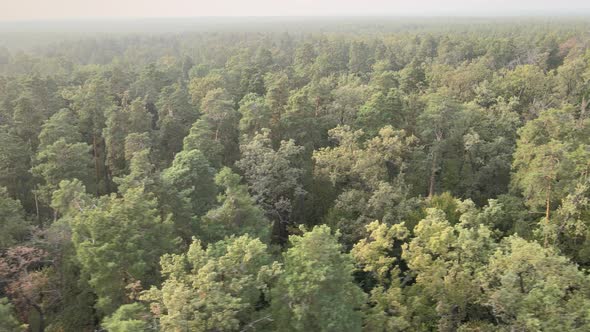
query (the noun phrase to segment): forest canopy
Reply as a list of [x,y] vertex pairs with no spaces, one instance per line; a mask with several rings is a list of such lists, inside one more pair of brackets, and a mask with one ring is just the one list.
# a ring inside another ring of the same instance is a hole
[[587,19],[563,18],[395,19],[267,19],[256,22],[236,19],[130,23],[117,22],[100,32],[99,23],[83,23],[73,32],[70,23],[23,27],[24,23],[0,23],[0,331],[371,331],[589,331],[590,325],[590,24]]

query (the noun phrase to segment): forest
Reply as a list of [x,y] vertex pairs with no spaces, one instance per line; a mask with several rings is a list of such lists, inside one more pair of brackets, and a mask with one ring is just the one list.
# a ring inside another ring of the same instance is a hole
[[0,331],[5,332],[269,331],[336,332],[434,331],[461,332],[590,331],[590,20],[570,18],[390,19],[291,20],[287,22],[189,24],[114,32],[41,33],[4,29],[0,39]]

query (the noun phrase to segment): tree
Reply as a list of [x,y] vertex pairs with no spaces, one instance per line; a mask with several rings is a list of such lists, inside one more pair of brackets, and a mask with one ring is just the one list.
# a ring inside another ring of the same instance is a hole
[[500,96],[507,100],[511,97],[516,97],[519,101],[519,106],[516,111],[523,117],[529,119],[533,119],[542,110],[553,105],[552,96],[551,92],[555,84],[554,75],[545,75],[542,69],[537,66],[530,64],[518,66],[511,70],[502,70],[495,75],[492,85]]
[[588,197],[589,184],[587,178],[579,182],[574,190],[561,200],[559,208],[554,212],[554,221],[549,225],[546,224],[541,227],[542,232],[547,235],[548,241],[555,247],[560,249],[560,253],[570,258],[575,262],[583,267],[587,266],[590,260],[588,244],[589,246],[588,220],[587,216],[590,210],[590,200]]
[[29,224],[25,217],[25,214],[19,200],[11,199],[5,187],[0,187],[0,248],[5,249],[22,241],[29,232],[28,228]]
[[129,87],[131,98],[145,98],[146,103],[153,105],[156,102],[161,91],[166,85],[172,83],[165,77],[166,73],[162,70],[154,63],[150,63],[140,69],[137,79]]
[[291,91],[284,113],[280,119],[280,126],[282,133],[281,137],[292,139],[310,151],[321,145],[322,132],[326,126],[325,121],[324,113],[321,108],[320,98],[313,98],[312,93],[313,93],[311,84],[300,89]]
[[202,152],[209,162],[211,166],[217,169],[221,167],[224,148],[220,141],[215,139],[215,133],[210,124],[206,121],[202,119],[198,119],[191,127],[188,135],[184,138],[183,145],[183,150],[188,151],[196,149]]
[[[428,209],[426,218],[420,221],[414,229],[415,237],[403,246],[403,252],[402,256],[415,279],[415,283],[412,287],[416,298],[413,308],[416,320],[415,324],[425,324],[435,328],[434,324],[437,318],[436,329],[440,331],[455,331],[463,321],[479,320],[482,310],[476,306],[481,302],[480,284],[473,276],[478,275],[486,265],[489,257],[495,248],[496,244],[492,236],[491,230],[476,219],[477,211],[471,201],[462,202],[461,208],[463,212],[460,223],[453,226],[447,221],[444,212],[438,209]],[[426,307],[418,303],[422,301],[427,301]],[[430,315],[432,320],[427,319]]]
[[47,146],[40,150],[36,158],[36,165],[32,168],[31,172],[43,182],[39,187],[40,198],[44,203],[49,204],[52,193],[56,190],[60,182],[67,179],[78,179],[82,181],[87,185],[93,187],[90,182],[92,162],[90,152],[92,147],[85,143],[67,143],[66,138],[62,138],[51,145]]
[[147,131],[142,133],[132,133],[128,135],[125,139],[125,158],[127,162],[130,162],[133,157],[134,157],[135,153],[140,152],[147,149],[151,149],[153,145],[153,139]]
[[0,298],[0,331],[11,332],[26,331],[26,326],[22,324],[14,317],[13,311],[13,307],[6,298]]
[[214,131],[213,139],[221,143],[223,147],[223,159],[226,164],[233,162],[232,157],[236,155],[238,144],[238,137],[237,126],[239,119],[239,113],[233,108],[234,104],[227,92],[222,89],[215,89],[208,92],[202,101],[201,105],[202,119],[208,122],[210,127]]
[[106,188],[101,184],[105,182],[108,184],[106,180],[107,173],[104,165],[105,151],[103,141],[102,131],[105,126],[106,115],[111,110],[116,107],[115,102],[110,94],[110,88],[108,83],[103,78],[95,77],[87,80],[78,90],[64,92],[66,99],[72,100],[72,109],[77,113],[79,121],[79,127],[87,143],[91,144],[93,153],[95,174],[95,187],[96,193],[104,192]]
[[123,108],[117,108],[109,110],[106,121],[106,126],[102,132],[105,138],[106,152],[106,162],[112,177],[121,176],[127,168],[125,153],[125,141],[127,136],[133,133],[149,133],[152,128],[152,116],[145,107],[143,99],[136,99],[127,105],[128,101],[124,98],[123,103]]
[[[41,268],[39,281],[43,281],[36,290],[44,313],[43,317],[48,331],[63,330],[85,330],[93,327],[97,318],[93,305],[96,299],[95,295],[85,279],[80,277],[80,266],[71,238],[71,229],[69,225],[70,211],[64,205],[69,204],[71,209],[77,209],[86,206],[89,202],[83,200],[88,197],[78,180],[70,182],[63,180],[61,188],[58,192],[63,191],[63,196],[55,200],[56,210],[63,212],[63,216],[44,229],[34,231],[30,241],[46,252],[46,259],[40,264],[35,264],[36,268]],[[29,320],[30,326],[35,330],[38,326],[38,315],[32,315]],[[57,201],[61,206],[57,209]]]
[[403,224],[394,225],[389,228],[386,224],[375,221],[366,226],[368,236],[360,240],[351,250],[351,254],[359,270],[367,274],[366,283],[374,286],[370,291],[368,304],[365,310],[364,329],[370,331],[403,331],[410,328],[409,313],[402,290],[400,279],[401,271],[399,267],[400,258],[399,253],[401,243],[410,233]]
[[521,124],[518,114],[512,110],[510,104],[500,103],[489,109],[485,109],[468,106],[464,119],[467,127],[461,139],[463,147],[460,166],[453,168],[457,175],[450,175],[446,178],[456,177],[456,184],[452,184],[445,189],[451,191],[457,196],[470,198],[479,205],[483,205],[488,200],[507,193],[509,189],[512,160],[517,138],[517,131]]
[[[555,208],[555,203],[564,198],[568,192],[573,190],[576,186],[577,178],[586,174],[588,156],[587,145],[587,119],[576,120],[571,112],[567,108],[562,110],[549,110],[542,113],[540,117],[529,122],[519,130],[519,138],[514,156],[513,167],[515,171],[512,180],[514,186],[522,191],[527,205],[533,209],[544,207],[545,224],[550,225],[551,211]],[[545,244],[547,244],[549,234],[545,234]]]
[[16,197],[24,198],[27,194],[26,190],[31,188],[27,184],[30,177],[28,170],[30,167],[31,151],[22,139],[13,133],[8,126],[0,126],[0,186],[6,187],[9,192]]
[[406,94],[423,91],[426,86],[426,77],[424,67],[417,59],[415,59],[400,71],[400,87]]
[[196,77],[192,78],[189,84],[189,92],[191,96],[191,101],[193,105],[200,106],[202,101],[205,97],[209,91],[219,88],[222,88],[224,84],[223,76],[218,73],[213,72],[203,77]]
[[569,331],[582,331],[587,330],[590,323],[587,313],[590,303],[588,299],[590,288],[587,276],[566,258],[557,254],[553,250],[545,248],[535,242],[529,242],[516,236],[512,236],[505,239],[491,258],[488,266],[482,275],[483,279],[481,285],[485,295],[484,305],[489,306],[504,330],[544,330],[548,331],[565,329]]
[[361,143],[361,138],[365,133],[361,130],[354,131],[348,126],[339,126],[327,132],[331,139],[338,144],[333,147],[327,147],[314,151],[313,158],[315,162],[314,172],[317,177],[329,179],[337,190],[339,194],[332,208],[325,218],[326,222],[342,232],[342,240],[349,248],[365,235],[365,225],[377,219],[390,223],[399,223],[415,208],[416,203],[408,199],[409,190],[404,180],[405,161],[415,140],[414,136],[406,137],[405,131],[395,131],[390,125],[381,129],[378,136]]
[[294,201],[304,194],[301,184],[302,169],[296,167],[295,160],[303,151],[302,147],[295,145],[294,140],[282,141],[278,151],[272,148],[269,130],[263,130],[250,141],[240,146],[242,157],[236,164],[244,173],[251,192],[258,205],[264,210],[266,215],[273,223],[273,240],[279,243],[284,243],[287,237],[287,227],[291,221],[291,214]]
[[362,128],[366,132],[368,136],[375,136],[384,125],[391,125],[397,128],[403,128],[407,127],[407,121],[403,103],[399,93],[396,89],[392,89],[386,93],[378,92],[372,95],[368,101],[362,106],[358,112],[357,119],[357,127]]
[[350,48],[350,52],[348,66],[349,71],[358,75],[366,74],[370,72],[373,61],[372,57],[371,50],[368,45],[363,42],[353,42]]
[[273,291],[272,302],[276,329],[288,331],[361,331],[362,317],[360,310],[363,305],[365,297],[361,289],[353,282],[352,273],[354,269],[350,255],[341,252],[341,247],[338,241],[338,234],[332,235],[329,226],[316,226],[312,231],[306,232],[302,236],[292,235],[289,239],[292,246],[284,254],[285,269]]
[[[50,289],[49,281],[41,269],[47,265],[47,252],[38,248],[27,246],[14,246],[3,252],[0,258],[0,279],[3,284],[3,292],[9,296],[17,311],[18,315],[21,320],[29,323],[36,322],[36,331],[43,332],[46,325],[47,307],[55,300],[54,293]],[[0,303],[0,308],[4,307]]]
[[46,121],[45,121],[41,127],[41,131],[39,135],[39,147],[42,149],[53,144],[63,137],[68,144],[82,142],[82,137],[78,129],[78,121],[75,114],[70,109],[62,109],[53,115]]
[[129,165],[129,174],[122,177],[114,178],[114,182],[118,185],[118,189],[119,193],[124,194],[130,189],[135,188],[143,188],[152,193],[157,192],[158,188],[157,187],[160,183],[154,165],[151,160],[151,150],[147,148],[133,153]]
[[157,313],[163,331],[189,330],[194,331],[236,331],[259,324],[267,324],[271,319],[265,311],[269,297],[269,289],[281,271],[279,264],[272,261],[266,246],[259,240],[244,236],[238,237],[229,237],[222,241],[209,245],[207,249],[203,249],[200,241],[195,239],[186,253],[175,255],[164,255],[161,260],[162,272],[165,277],[161,289],[152,288],[141,297],[145,300],[152,301],[152,307]]
[[309,42],[304,42],[295,50],[294,63],[294,67],[295,71],[299,76],[304,77],[308,77],[311,75],[308,75],[311,70],[312,65],[317,55],[314,45]]
[[242,178],[226,167],[220,170],[214,180],[219,187],[224,188],[224,193],[218,196],[219,207],[211,210],[201,219],[206,236],[207,242],[214,242],[232,235],[240,236],[246,234],[254,238],[259,238],[263,243],[268,243],[271,228],[271,224],[265,216],[263,210],[256,205],[254,200],[248,192],[247,186],[240,183]]
[[432,197],[436,192],[438,175],[441,174],[441,158],[446,144],[451,141],[452,127],[457,124],[461,109],[453,100],[446,96],[438,94],[429,96],[427,106],[423,113],[419,115],[418,122],[420,132],[419,136],[420,140],[428,145],[428,161],[430,164],[428,182],[428,197]]
[[[331,117],[330,123],[334,126],[338,125],[342,126],[346,125],[353,126],[357,118],[357,114],[365,102],[368,97],[369,91],[369,87],[365,85],[359,80],[349,80],[342,82],[331,92],[334,100],[329,107],[330,119]],[[380,123],[382,126],[384,123]]]
[[31,172],[38,177],[41,182],[35,195],[37,215],[39,216],[38,200],[46,204],[50,204],[52,192],[56,189],[61,180],[68,179],[77,178],[85,183],[89,188],[93,188],[91,171],[92,163],[90,152],[90,146],[82,142],[83,138],[78,129],[78,120],[76,115],[68,109],[63,109],[53,115],[43,124],[39,137],[39,149]]
[[28,144],[32,151],[38,147],[38,136],[44,119],[44,115],[36,109],[31,100],[32,96],[25,94],[16,100],[14,109],[13,120],[13,124],[14,132],[23,140]]
[[386,126],[381,129],[376,137],[361,143],[361,139],[364,134],[362,130],[353,131],[349,126],[339,126],[328,131],[330,138],[338,144],[337,146],[322,148],[314,152],[313,157],[315,161],[315,171],[317,175],[327,177],[334,185],[347,186],[360,189],[369,188],[376,189],[382,181],[390,181],[403,172],[405,165],[405,160],[408,156],[411,146],[415,141],[415,137],[411,136],[407,137],[404,131],[396,131],[390,126]]
[[149,314],[145,308],[140,303],[124,304],[116,310],[112,315],[104,318],[102,325],[108,332],[142,332],[148,330],[150,326],[146,319],[149,318]]
[[[241,115],[241,118],[239,123],[239,127],[241,135],[245,135],[246,137],[251,138],[258,132],[264,128],[271,128],[270,124],[272,123],[271,109],[268,107],[264,98],[252,93],[242,97],[238,111]],[[280,107],[279,105],[274,107]]]
[[158,131],[158,146],[161,160],[166,164],[173,159],[174,155],[182,150],[183,142],[184,137],[188,134],[190,126],[198,117],[197,109],[189,103],[189,97],[185,86],[179,83],[163,88],[156,104],[158,111],[158,119],[157,123]]
[[[275,73],[271,72],[264,77],[265,82],[266,92],[264,99],[264,104],[270,113],[270,118],[263,121],[269,123],[268,128],[270,129],[273,136],[273,141],[277,142],[281,140],[282,131],[280,127],[281,119],[285,111],[285,107],[287,104],[289,97],[289,92],[290,88],[289,83],[289,76],[284,72]],[[266,112],[266,108],[262,107],[258,110],[262,112]]]
[[172,220],[159,217],[156,199],[149,193],[144,192],[143,187],[128,189],[120,199],[114,195],[102,197],[92,204],[76,211],[71,220],[72,240],[82,269],[82,273],[97,296],[96,307],[102,315],[108,315],[114,312],[118,306],[129,302],[129,285],[140,281],[147,286],[155,284],[158,280],[157,265],[159,257],[173,248],[177,244],[172,236]]
[[193,235],[198,234],[198,219],[206,213],[214,205],[216,190],[214,179],[214,172],[207,160],[199,150],[180,151],[175,157],[172,165],[161,172],[161,179],[165,195],[162,203],[167,207],[167,211],[173,214],[176,231],[185,241],[189,241]]

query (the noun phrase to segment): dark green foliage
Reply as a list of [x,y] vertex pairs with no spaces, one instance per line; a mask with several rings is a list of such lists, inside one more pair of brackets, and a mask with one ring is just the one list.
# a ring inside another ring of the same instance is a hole
[[112,314],[118,306],[127,302],[129,298],[133,298],[131,285],[139,281],[144,285],[152,285],[159,281],[157,270],[159,258],[163,253],[168,252],[176,246],[172,234],[172,222],[168,219],[162,219],[157,212],[157,202],[151,194],[138,187],[126,191],[124,197],[118,198],[114,195],[104,196],[88,205],[80,207],[80,211],[72,211],[73,216],[71,221],[72,239],[80,263],[82,275],[88,278],[88,283],[97,296],[96,307],[100,314]]
[[176,231],[185,241],[189,241],[192,235],[197,233],[198,227],[198,218],[204,215],[214,204],[217,191],[214,182],[214,171],[210,166],[207,160],[199,150],[180,151],[175,157],[171,167],[164,170],[161,174],[162,189],[165,191],[162,204],[166,207],[166,211],[173,214]]
[[285,269],[274,291],[272,304],[276,319],[276,329],[283,331],[361,331],[361,309],[364,299],[364,295],[360,288],[352,280],[353,265],[350,255],[341,252],[341,246],[338,242],[338,235],[332,235],[329,226],[317,226],[311,231],[307,232],[301,236],[290,236],[290,242],[292,246],[284,253]]
[[27,326],[19,323],[15,316],[13,311],[13,307],[6,298],[0,298],[0,331],[10,332],[25,331]]
[[202,227],[204,230],[204,238],[209,242],[215,242],[229,236],[234,235],[238,236],[246,234],[259,239],[264,242],[268,243],[270,238],[271,224],[265,216],[264,211],[256,205],[254,200],[249,194],[246,185],[240,183],[242,179],[239,175],[232,173],[229,168],[223,168],[217,175],[215,179],[216,184],[222,188],[222,193],[218,197],[218,202],[220,206],[211,210],[201,219]]
[[7,248],[18,243],[23,241],[27,236],[29,223],[26,219],[20,201],[14,199],[10,197],[6,189],[0,186],[0,248]]
[[126,304],[121,306],[112,315],[105,318],[102,323],[102,326],[110,332],[143,332],[149,330],[149,325],[147,321],[149,317],[149,314],[146,309],[140,303],[135,303],[131,304]]

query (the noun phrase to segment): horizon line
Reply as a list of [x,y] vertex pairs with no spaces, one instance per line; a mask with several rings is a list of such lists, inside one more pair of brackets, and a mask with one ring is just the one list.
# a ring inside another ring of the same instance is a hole
[[516,10],[487,12],[479,11],[442,11],[419,13],[365,13],[361,14],[355,13],[346,14],[346,13],[294,15],[212,15],[178,16],[88,16],[66,17],[0,19],[0,23],[32,23],[41,22],[45,23],[54,22],[107,21],[127,21],[150,20],[180,20],[203,19],[275,19],[279,18],[286,19],[309,19],[368,18],[475,18],[585,18],[590,16],[590,8],[582,9],[546,10]]

